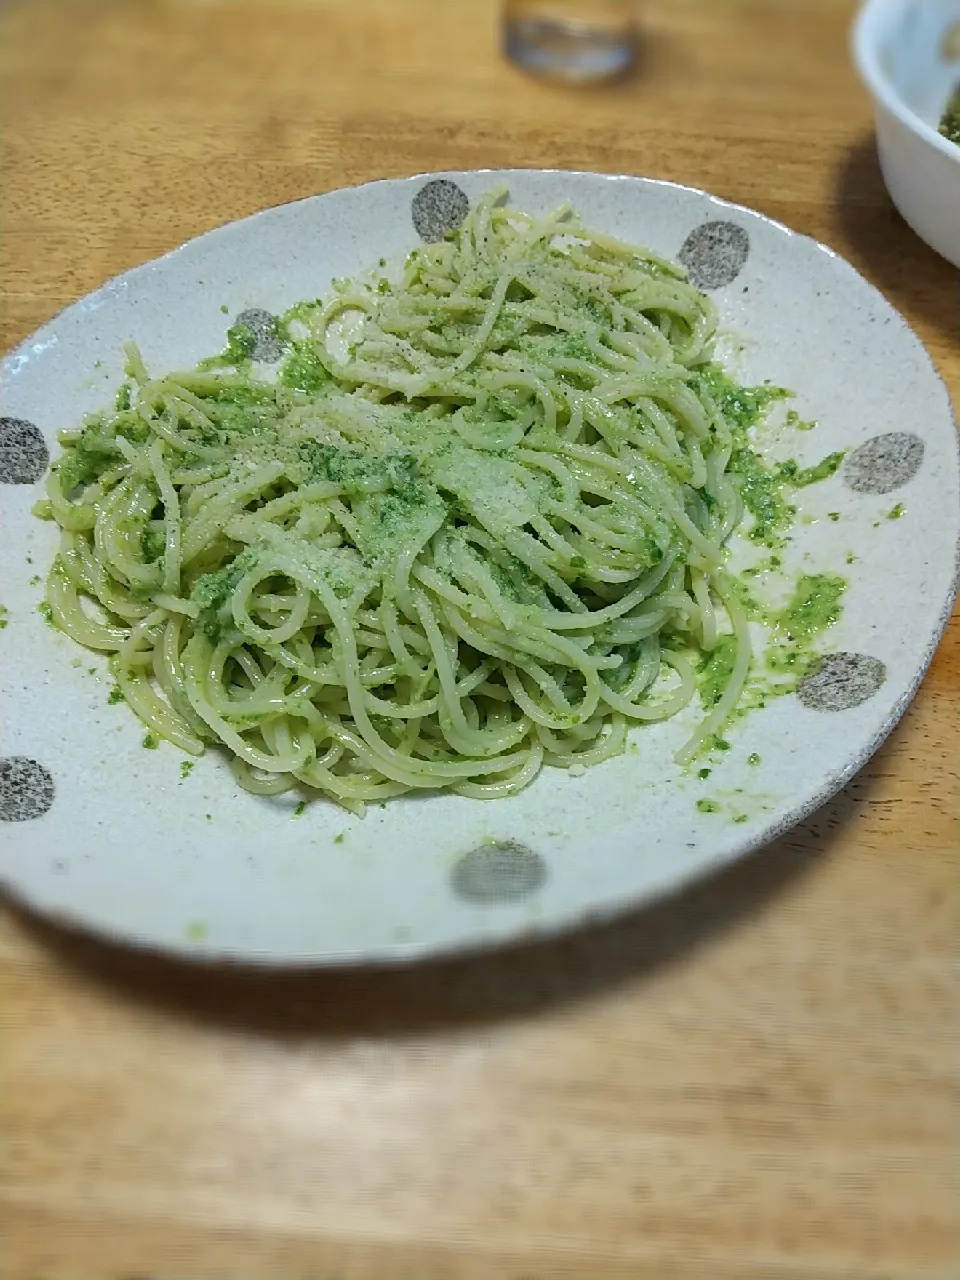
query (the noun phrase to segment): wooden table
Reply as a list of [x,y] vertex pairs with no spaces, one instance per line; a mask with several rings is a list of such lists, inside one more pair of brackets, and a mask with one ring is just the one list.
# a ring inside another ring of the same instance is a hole
[[[175,968],[50,931],[8,912],[0,925],[3,1035],[0,1078],[4,1154],[2,1275],[8,1280],[554,1280],[912,1280],[960,1277],[957,954],[960,853],[957,788],[960,620],[956,620],[915,703],[886,747],[834,803],[777,845],[679,900],[609,927],[524,952],[394,974],[241,977]],[[909,233],[888,204],[874,157],[869,106],[847,62],[848,4],[827,0],[650,0],[644,71],[633,84],[577,93],[527,80],[497,57],[495,0],[9,0],[4,11],[3,347],[103,280],[213,226],[263,207],[368,178],[448,167],[554,165],[675,178],[756,207],[838,248],[910,318],[960,396],[957,276]]]

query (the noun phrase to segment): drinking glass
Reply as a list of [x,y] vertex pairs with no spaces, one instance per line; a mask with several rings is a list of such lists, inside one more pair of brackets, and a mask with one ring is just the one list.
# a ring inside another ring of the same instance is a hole
[[608,79],[626,72],[635,60],[637,48],[637,0],[504,0],[502,37],[505,54],[520,66],[539,74],[569,81],[590,82]]

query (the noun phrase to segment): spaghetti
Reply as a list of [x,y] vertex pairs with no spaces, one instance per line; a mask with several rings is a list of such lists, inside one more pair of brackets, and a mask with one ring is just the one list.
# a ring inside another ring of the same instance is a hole
[[227,748],[243,786],[268,795],[304,784],[353,809],[409,791],[447,789],[476,798],[506,797],[530,784],[544,764],[580,769],[623,751],[629,726],[673,717],[696,696],[695,660],[723,639],[734,647],[724,688],[679,757],[686,761],[735,709],[750,668],[751,648],[746,617],[724,563],[726,541],[743,520],[742,463],[748,449],[737,406],[777,394],[761,388],[732,395],[712,360],[714,305],[669,261],[585,229],[566,207],[540,218],[504,207],[495,191],[476,204],[461,230],[408,256],[401,273],[339,283],[330,299],[295,307],[275,328],[287,354],[275,380],[253,362],[254,333],[235,328],[226,354],[195,371],[153,377],[132,345],[118,405],[61,437],[63,453],[50,474],[45,510],[62,528],[62,544],[48,580],[48,598],[55,624],[81,645],[108,653],[122,695],[151,732],[195,755],[212,743]]

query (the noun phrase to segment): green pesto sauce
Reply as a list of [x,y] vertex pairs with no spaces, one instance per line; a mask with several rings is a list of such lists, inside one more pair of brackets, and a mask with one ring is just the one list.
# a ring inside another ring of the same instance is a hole
[[836,473],[846,454],[842,451],[829,455],[813,466],[803,469],[793,460],[787,460],[771,470],[753,450],[745,448],[735,451],[731,459],[729,470],[739,477],[741,494],[745,507],[754,516],[754,524],[749,534],[751,540],[763,543],[773,548],[783,546],[784,536],[795,518],[797,508],[783,496],[785,488],[798,489],[823,481]]
[[766,624],[769,620],[768,611],[754,596],[743,581],[738,577],[730,577],[728,581],[729,588],[739,601],[748,619]]
[[960,146],[960,82],[956,88],[948,102],[939,126],[939,133],[948,140]]
[[246,366],[251,360],[257,339],[255,334],[247,325],[237,324],[227,329],[227,345],[219,355],[207,358],[198,365],[198,370],[210,370],[220,368],[240,368]]
[[195,762],[190,760],[181,762],[180,771],[181,779],[185,780],[190,776],[195,766]]
[[775,616],[775,622],[778,632],[793,643],[802,645],[808,643],[836,622],[841,614],[841,601],[847,585],[845,580],[839,576],[826,574],[812,575],[804,574],[799,577],[794,595],[786,607]]
[[818,463],[808,468],[799,471],[789,480],[793,487],[798,488],[807,486],[824,480],[834,475],[842,464],[847,451],[841,450],[828,455]]
[[256,564],[257,556],[255,551],[249,548],[242,552],[228,565],[217,573],[201,575],[193,585],[190,598],[200,609],[199,621],[201,630],[212,643],[217,644],[225,631],[234,625],[229,602],[235,587],[249,570]]
[[814,657],[810,652],[793,645],[776,644],[771,646],[766,656],[766,666],[769,672],[775,675],[790,678],[782,684],[773,686],[766,690],[767,696],[779,696],[794,692],[800,680],[806,673]]
[[256,344],[256,336],[248,326],[241,324],[230,326],[227,331],[227,346],[222,355],[232,364],[238,364],[250,359]]
[[743,387],[734,382],[718,365],[710,364],[699,374],[699,387],[710,395],[723,417],[743,433],[757,424],[771,403],[790,397],[792,393],[787,389],[768,385],[756,387]]
[[307,801],[300,801],[296,806],[293,812],[293,817],[299,817],[305,812],[307,805]]
[[730,679],[737,656],[737,644],[734,635],[724,635],[719,637],[713,651],[702,660],[698,669],[700,677],[700,695],[702,704],[705,709],[712,708],[720,699]]
[[142,740],[142,745],[145,749],[152,750],[158,749],[159,745],[159,741],[157,737],[151,733],[147,733]]
[[116,705],[124,701],[124,695],[121,689],[117,686],[112,689],[109,694],[107,700],[109,705]]
[[752,766],[758,766],[761,762],[761,756],[757,753],[752,753],[748,758],[747,763]]
[[164,553],[166,546],[166,537],[164,531],[147,528],[141,533],[141,551],[145,562],[149,564],[156,563]]
[[696,809],[702,813],[719,813],[720,807],[715,801],[707,799],[700,799],[696,801]]
[[[783,545],[787,533],[796,515],[796,508],[785,494],[785,490],[802,488],[835,475],[846,454],[841,451],[829,455],[811,467],[802,468],[792,459],[774,466],[768,465],[747,443],[747,432],[759,423],[772,402],[790,397],[791,391],[771,385],[756,387],[740,387],[716,365],[709,365],[697,375],[697,389],[711,398],[731,430],[734,438],[734,448],[728,470],[736,477],[745,508],[753,517],[753,524],[748,534],[749,539],[775,549]],[[787,425],[799,430],[808,430],[815,426],[814,422],[803,422],[792,409],[787,415]]]
[[0,605],[0,630],[4,629],[7,627],[9,619],[9,611],[6,606]]
[[818,424],[816,420],[805,420],[801,419],[797,411],[793,409],[788,411],[786,418],[786,425],[791,428],[802,431],[809,431],[817,427]]
[[901,518],[906,513],[906,509],[902,503],[897,503],[887,514],[887,520],[896,520]]
[[748,535],[751,540],[775,547],[783,546],[784,537],[796,514],[796,507],[785,500],[783,492],[785,478],[777,472],[769,471],[758,456],[749,447],[734,451],[728,470],[739,478],[741,497],[747,510],[755,519]]
[[281,384],[306,393],[316,393],[330,382],[330,374],[323,362],[315,345],[310,343],[296,343],[282,365],[278,380]]
[[49,626],[54,629],[58,629],[54,620],[52,608],[48,601],[44,600],[37,605],[37,611],[44,619]]
[[697,775],[700,780],[705,780],[711,775],[712,771],[709,767],[704,767],[699,769]]
[[[769,630],[769,641],[760,661],[754,663],[739,702],[730,714],[727,723],[739,722],[755,710],[764,708],[772,700],[795,692],[799,682],[818,658],[812,644],[820,634],[836,622],[841,614],[841,600],[846,587],[845,580],[837,576],[804,574],[798,578],[793,596],[784,608],[751,615],[759,618]],[[727,750],[731,744],[717,735],[704,744],[703,753]],[[748,758],[749,765],[757,766],[761,757],[755,753]],[[712,697],[713,691],[708,682],[702,697]],[[722,675],[722,665],[718,663],[718,675]]]
[[102,472],[122,457],[113,437],[108,434],[102,421],[95,417],[90,421],[72,447],[54,463],[61,488],[65,494],[69,494],[75,489],[91,482]]
[[338,845],[343,843],[345,838],[345,833],[341,832],[334,838],[333,843]]

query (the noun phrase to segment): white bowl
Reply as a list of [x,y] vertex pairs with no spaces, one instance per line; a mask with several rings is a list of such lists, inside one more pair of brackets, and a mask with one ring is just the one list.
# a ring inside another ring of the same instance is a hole
[[887,188],[902,216],[922,239],[954,265],[960,268],[960,148],[938,133],[938,125],[951,91],[960,80],[960,61],[955,52],[960,37],[953,33],[960,25],[960,0],[867,0],[859,15],[853,32],[853,52],[860,74],[875,99],[879,158]]

